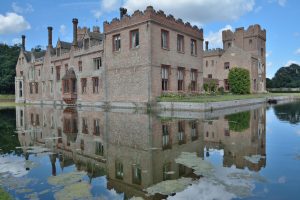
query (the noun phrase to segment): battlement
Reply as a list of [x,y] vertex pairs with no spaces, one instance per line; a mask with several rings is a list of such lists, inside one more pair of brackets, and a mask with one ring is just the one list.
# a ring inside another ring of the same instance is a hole
[[242,27],[236,28],[234,32],[233,32],[230,30],[224,30],[222,33],[222,37],[223,41],[231,41],[235,38],[241,35],[243,38],[252,37],[256,36],[264,40],[265,42],[266,38],[266,31],[265,29],[261,29],[260,25],[256,24],[248,27],[246,31],[244,28],[245,27]]
[[103,26],[104,28],[104,32],[106,33],[110,32],[140,23],[149,21],[153,21],[159,24],[162,24],[168,28],[178,30],[178,31],[187,33],[193,36],[194,37],[199,38],[203,40],[203,31],[202,27],[200,30],[197,26],[193,26],[188,22],[184,23],[182,19],[178,18],[179,19],[175,19],[173,15],[168,15],[168,16],[161,10],[157,11],[156,12],[152,6],[148,6],[145,11],[136,10],[131,16],[126,14],[123,15],[121,19],[117,18],[115,18],[110,22],[105,21]]
[[204,51],[203,57],[205,58],[206,57],[217,56],[221,56],[224,52],[225,51],[221,48],[215,48],[213,49],[209,49]]

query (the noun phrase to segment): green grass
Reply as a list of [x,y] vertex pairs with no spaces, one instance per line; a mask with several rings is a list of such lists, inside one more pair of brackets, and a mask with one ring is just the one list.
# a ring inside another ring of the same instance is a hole
[[12,200],[12,198],[6,191],[1,188],[0,189],[0,200]]
[[23,104],[18,104],[14,102],[0,102],[0,108],[3,107],[14,107],[18,105],[25,105]]
[[7,94],[0,94],[0,100],[8,100],[15,99],[15,95]]
[[279,96],[295,96],[300,98],[300,93],[269,93],[267,94],[257,94],[237,95],[230,94],[218,95],[207,95],[187,96],[182,96],[178,95],[168,96],[162,96],[157,99],[158,102],[195,102],[199,103],[216,102],[228,101],[237,100],[249,99],[258,98],[263,98]]

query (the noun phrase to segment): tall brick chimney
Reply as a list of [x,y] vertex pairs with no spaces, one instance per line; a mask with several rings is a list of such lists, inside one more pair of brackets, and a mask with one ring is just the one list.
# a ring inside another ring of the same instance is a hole
[[120,9],[120,18],[121,20],[124,16],[125,15],[127,14],[127,9],[122,7]]
[[77,31],[78,19],[77,18],[73,18],[72,22],[73,24],[73,44],[71,44],[75,47],[79,46],[78,45],[77,36]]
[[25,50],[25,35],[22,35],[22,50],[26,51]]
[[53,28],[49,26],[48,28],[47,26],[48,32],[48,47],[51,48],[52,48],[52,32]]
[[205,41],[205,50],[208,51],[208,49],[209,41]]

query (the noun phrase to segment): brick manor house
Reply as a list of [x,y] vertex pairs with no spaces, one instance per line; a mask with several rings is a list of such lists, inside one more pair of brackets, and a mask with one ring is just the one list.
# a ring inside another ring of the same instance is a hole
[[48,27],[48,42],[47,49],[39,52],[33,51],[26,51],[25,44],[25,35],[22,36],[22,45],[16,68],[15,87],[16,103],[29,103],[61,105],[65,104],[88,105],[96,105],[101,106],[105,105],[121,107],[141,106],[155,101],[157,97],[166,92],[178,92],[199,93],[203,92],[203,83],[209,79],[216,81],[218,85],[229,89],[226,83],[228,71],[231,67],[239,66],[247,68],[251,75],[252,92],[265,92],[265,51],[266,31],[261,29],[259,25],[250,26],[245,32],[241,27],[234,32],[228,31],[223,32],[224,49],[208,50],[208,42],[204,52],[203,47],[203,30],[187,22],[185,23],[180,19],[176,19],[171,15],[166,16],[163,11],[155,11],[152,6],[148,6],[145,11],[135,11],[131,16],[127,15],[127,9],[120,8],[120,19],[116,18],[103,24],[104,30],[100,33],[100,28],[96,26],[91,30],[86,27],[78,27],[78,19],[73,18],[73,43],[58,40],[54,48],[52,41],[52,27]]

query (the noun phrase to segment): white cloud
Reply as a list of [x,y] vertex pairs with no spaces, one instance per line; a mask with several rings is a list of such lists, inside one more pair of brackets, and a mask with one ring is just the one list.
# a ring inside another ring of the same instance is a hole
[[298,48],[295,52],[295,54],[300,55],[300,48]]
[[266,56],[267,58],[271,56],[272,55],[272,51],[270,51],[266,53]]
[[273,63],[271,62],[267,62],[266,66],[269,68],[273,66]]
[[20,44],[21,42],[21,38],[13,38],[12,41],[13,46],[15,44]]
[[186,21],[201,23],[201,24],[216,21],[221,21],[236,20],[245,14],[253,10],[254,9],[255,1],[253,0],[228,0],[226,1],[212,0],[153,0],[125,0],[125,1],[123,6],[127,8],[130,13],[138,9],[143,10],[149,5],[153,5],[154,9],[166,11],[166,14],[171,14]]
[[299,129],[296,133],[296,135],[300,136],[300,131]]
[[290,64],[295,64],[300,65],[300,62],[298,61],[292,60],[291,60],[287,61],[287,62],[284,66],[286,67],[292,65]]
[[278,178],[278,183],[283,184],[287,183],[285,182],[287,181],[285,176],[282,176]]
[[15,13],[12,13],[10,12],[5,15],[0,14],[0,34],[18,33],[19,32],[30,29],[31,28],[30,24],[26,21],[24,17]]
[[19,157],[1,157],[0,155],[0,166],[1,166],[0,170],[0,174],[6,174],[8,173],[15,177],[20,177],[25,176],[28,172],[25,168],[25,161],[23,158]]
[[217,48],[222,47],[223,44],[222,39],[222,31],[227,30],[233,30],[233,29],[231,25],[227,25],[223,28],[222,28],[216,32],[209,32],[207,36],[205,37],[205,41],[209,41],[209,48]]
[[285,6],[286,2],[286,0],[278,0],[278,4],[283,7]]
[[61,26],[60,24],[60,28],[59,31],[61,35],[61,36],[65,36],[67,33],[67,28],[63,23]]
[[20,6],[15,2],[12,3],[12,8],[14,12],[22,14],[27,13],[33,12],[34,10],[32,5],[28,3],[27,4],[23,6]]
[[91,10],[91,11],[95,18],[99,19],[104,13],[108,13],[119,9],[121,7],[122,3],[122,1],[120,0],[102,0],[100,4],[99,8]]
[[288,0],[270,0],[267,2],[272,3],[276,3],[281,6],[284,7],[286,5],[287,1]]

